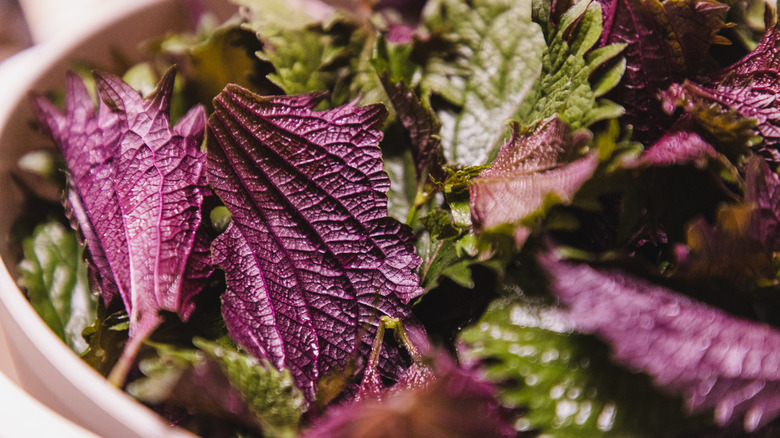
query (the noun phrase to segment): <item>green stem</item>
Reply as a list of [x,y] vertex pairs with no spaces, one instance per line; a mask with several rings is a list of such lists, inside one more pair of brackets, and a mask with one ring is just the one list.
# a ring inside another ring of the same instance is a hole
[[420,208],[424,203],[422,199],[424,195],[420,187],[418,187],[418,190],[415,196],[414,202],[410,209],[406,220],[406,224],[411,226],[416,218]]
[[407,216],[406,223],[411,226],[414,221],[417,217],[420,208],[431,200],[433,193],[427,192],[425,191],[426,183],[424,179],[417,183],[415,198],[409,212]]
[[422,364],[422,357],[415,345],[412,343],[407,334],[400,319],[383,316],[381,320],[380,328],[384,334],[385,328],[394,330],[397,341],[406,348],[415,363]]
[[383,316],[380,319],[380,323],[378,326],[376,335],[372,345],[372,349],[367,366],[367,368],[375,368],[378,362],[379,357],[381,349],[386,328],[384,321],[384,319],[389,317]]

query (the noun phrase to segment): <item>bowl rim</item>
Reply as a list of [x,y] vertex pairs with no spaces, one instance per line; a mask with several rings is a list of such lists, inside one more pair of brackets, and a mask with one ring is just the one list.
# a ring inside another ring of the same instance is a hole
[[0,424],[2,424],[2,433],[11,436],[50,436],[55,433],[57,437],[70,438],[98,438],[98,436],[63,417],[38,401],[16,385],[17,384],[0,371]]

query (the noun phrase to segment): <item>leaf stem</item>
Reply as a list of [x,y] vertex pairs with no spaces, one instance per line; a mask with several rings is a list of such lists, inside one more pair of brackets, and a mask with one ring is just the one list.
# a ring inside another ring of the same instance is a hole
[[419,364],[422,363],[422,356],[419,351],[409,338],[400,319],[383,316],[381,318],[380,331],[381,329],[383,334],[385,329],[393,329],[397,340],[401,344],[405,347],[414,362]]
[[430,252],[428,258],[422,267],[422,271],[420,277],[423,285],[427,285],[426,280],[429,272],[439,252],[443,246],[445,241],[444,240],[440,240],[436,242],[436,246],[431,253]]
[[161,322],[160,317],[155,317],[151,324],[145,323],[147,321],[139,322],[138,326],[143,326],[145,329],[130,336],[120,357],[109,373],[107,379],[110,383],[119,388],[123,387],[126,381],[128,375],[134,363],[142,344],[146,341],[148,337],[157,327]]
[[378,362],[386,329],[385,319],[392,319],[386,316],[382,316],[380,319],[380,323],[377,328],[377,332],[374,340],[372,345],[372,349],[367,366],[367,368],[375,368]]
[[430,201],[432,197],[435,192],[426,191],[426,183],[424,179],[417,183],[415,198],[407,216],[406,223],[411,226],[416,219],[419,212],[420,207],[421,207]]
[[421,201],[423,197],[423,192],[419,186],[413,203],[410,209],[406,220],[406,224],[411,226],[416,218],[419,211],[420,206],[421,206],[425,203]]
[[130,370],[134,362],[141,345],[145,339],[138,337],[128,339],[128,343],[126,344],[121,356],[111,370],[107,378],[110,383],[119,388],[123,387]]

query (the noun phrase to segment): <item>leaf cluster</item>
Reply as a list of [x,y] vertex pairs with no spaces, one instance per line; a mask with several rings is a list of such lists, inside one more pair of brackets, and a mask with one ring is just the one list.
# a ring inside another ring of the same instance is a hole
[[[196,125],[185,109],[197,102],[208,106],[202,177],[198,216],[206,229],[191,246],[200,274],[178,278],[205,281],[207,297],[160,309],[207,320],[208,329],[195,330],[168,313],[155,322],[152,340],[141,349],[140,377],[129,385],[132,394],[163,412],[186,412],[193,430],[213,434],[225,426],[274,436],[359,434],[380,433],[363,427],[402,414],[415,430],[439,433],[464,415],[458,402],[485,413],[462,427],[508,437],[508,423],[524,436],[712,436],[774,430],[778,410],[775,342],[779,323],[780,178],[777,174],[780,76],[780,33],[770,18],[761,26],[753,3],[710,0],[522,1],[492,0],[429,0],[421,11],[383,2],[350,9],[318,1],[238,0],[242,11],[227,23],[204,25],[196,34],[167,36],[154,47],[154,59],[129,71],[127,79],[152,90],[160,68],[181,64],[180,85],[169,89],[162,113],[149,95],[139,119],[159,120],[160,112],[192,129]],[[75,236],[46,224],[25,241],[21,280],[33,303],[59,335],[76,346],[83,323],[73,322],[86,271]],[[85,329],[87,361],[102,372],[110,368],[142,319],[127,305],[128,321],[99,303],[96,323]],[[108,132],[130,91],[118,82],[98,76],[103,96],[97,123],[69,136],[81,139]],[[70,184],[70,205],[86,240],[92,287],[111,299],[107,275],[95,275],[100,253],[88,244],[92,232],[79,208],[89,187]],[[59,133],[63,125],[47,106],[49,131]],[[387,320],[405,339],[384,336]],[[219,294],[221,315],[204,308]],[[212,263],[224,272],[224,281],[209,274]],[[446,351],[444,360],[428,345],[433,341]],[[75,105],[68,102],[65,117],[73,118]]]

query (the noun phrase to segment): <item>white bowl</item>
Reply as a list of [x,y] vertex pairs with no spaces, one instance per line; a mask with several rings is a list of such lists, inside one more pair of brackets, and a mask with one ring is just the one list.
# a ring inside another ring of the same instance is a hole
[[[30,129],[31,114],[27,94],[32,90],[42,91],[63,88],[68,61],[82,60],[108,66],[116,50],[132,59],[140,59],[138,43],[171,30],[192,29],[192,18],[187,6],[193,4],[193,0],[134,0],[112,2],[112,7],[101,11],[100,17],[73,34],[60,36],[9,61],[0,89],[0,185],[0,203],[3,207],[0,217],[0,256],[4,263],[0,269],[0,323],[7,337],[8,345],[19,385],[30,394],[69,420],[101,436],[114,437],[193,436],[180,429],[172,428],[153,412],[110,384],[75,355],[42,321],[28,303],[14,280],[17,262],[10,244],[10,229],[14,218],[19,215],[22,202],[21,192],[11,180],[10,171],[29,147],[42,144],[43,137]],[[223,18],[232,9],[226,0],[194,1],[220,13]]]

